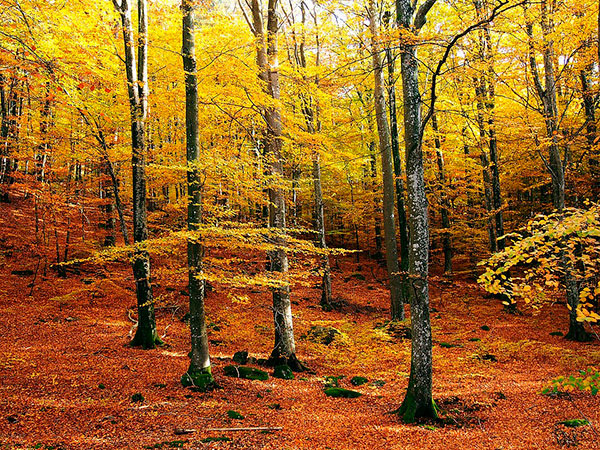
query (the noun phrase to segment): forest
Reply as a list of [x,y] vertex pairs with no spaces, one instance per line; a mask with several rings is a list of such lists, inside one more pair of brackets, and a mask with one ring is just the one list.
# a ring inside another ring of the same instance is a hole
[[600,433],[600,2],[587,0],[0,0],[0,449],[474,449],[599,449]]

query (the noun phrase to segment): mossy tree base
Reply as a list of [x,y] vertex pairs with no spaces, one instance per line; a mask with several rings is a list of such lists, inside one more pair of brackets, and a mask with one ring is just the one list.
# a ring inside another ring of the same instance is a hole
[[287,366],[294,372],[311,372],[311,370],[300,361],[295,354],[295,353],[287,357],[280,354],[277,350],[273,350],[271,355],[265,364],[267,367]]
[[132,347],[140,347],[145,350],[152,349],[164,345],[164,343],[155,333],[145,332],[140,332],[139,328],[134,337],[131,341],[129,345]]
[[196,390],[202,392],[207,392],[216,388],[217,385],[212,375],[210,367],[208,368],[196,370],[190,369],[181,377],[181,382],[184,387],[192,387]]
[[424,404],[418,404],[414,395],[409,391],[399,409],[392,412],[397,415],[402,419],[404,423],[413,423],[418,419],[424,418],[433,419],[438,419],[439,417],[438,410],[433,400]]

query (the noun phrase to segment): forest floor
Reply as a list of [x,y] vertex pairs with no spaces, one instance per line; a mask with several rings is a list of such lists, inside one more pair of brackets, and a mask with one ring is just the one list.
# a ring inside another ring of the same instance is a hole
[[[37,266],[33,209],[27,200],[17,199],[0,207],[0,448],[47,449],[105,449],[182,448],[193,449],[547,449],[564,448],[597,449],[600,438],[600,396],[577,392],[553,397],[540,392],[554,377],[571,374],[600,363],[600,343],[579,344],[549,333],[568,329],[565,304],[553,304],[536,313],[525,311],[520,315],[507,314],[498,300],[487,298],[469,273],[450,278],[431,276],[434,398],[445,413],[446,423],[403,424],[391,411],[400,405],[407,385],[410,359],[410,341],[383,327],[389,312],[383,269],[363,255],[358,265],[352,256],[341,257],[333,274],[333,291],[342,305],[340,310],[325,314],[318,306],[319,290],[303,286],[292,289],[298,356],[316,373],[296,375],[295,380],[248,381],[224,376],[223,369],[236,351],[247,350],[253,357],[266,358],[271,350],[273,331],[270,296],[267,290],[232,290],[216,283],[207,298],[214,376],[222,388],[205,394],[184,389],[178,380],[188,367],[189,329],[182,320],[187,308],[184,276],[156,275],[157,323],[167,345],[148,351],[128,347],[135,302],[131,270],[127,263],[80,267],[80,273],[61,278],[53,270]],[[325,376],[343,376],[340,385],[363,393],[356,399],[332,399],[323,393]],[[331,326],[342,332],[328,346],[304,337],[314,325]],[[281,430],[224,432],[208,429],[233,427],[281,427]],[[592,425],[569,429],[558,422],[586,418]],[[353,376],[366,377],[370,382],[356,388],[349,383]],[[243,421],[227,417],[229,409],[243,414]],[[195,429],[194,433],[176,436],[175,429]],[[143,394],[144,402],[132,402],[135,393]],[[208,443],[209,438],[229,438]]]

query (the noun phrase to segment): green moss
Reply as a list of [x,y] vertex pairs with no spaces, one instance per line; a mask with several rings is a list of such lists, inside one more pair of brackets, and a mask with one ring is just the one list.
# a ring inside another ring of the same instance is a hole
[[486,331],[490,331],[490,327],[486,325],[484,325],[480,327],[482,331],[483,330]]
[[405,423],[414,423],[417,418],[429,418],[434,419],[438,418],[438,411],[434,401],[432,399],[430,405],[418,405],[414,395],[412,392],[411,385],[409,384],[405,398],[399,409],[395,411]]
[[339,381],[345,377],[344,375],[339,375],[341,376],[326,376],[325,379],[325,387],[327,388],[334,387],[338,387],[339,385]]
[[362,394],[358,392],[342,388],[336,387],[332,387],[324,390],[324,393],[328,396],[338,398],[356,398],[361,396]]
[[549,334],[552,336],[563,336],[563,333],[559,331],[554,331]]
[[131,402],[137,403],[141,403],[145,401],[145,400],[144,396],[140,393],[136,393],[131,396]]
[[588,425],[590,423],[585,419],[570,419],[572,420],[567,420],[559,422],[559,423],[568,427],[576,427]]
[[98,386],[99,389],[104,389],[106,388],[104,384],[102,383],[101,382]]
[[233,356],[232,360],[237,363],[243,365],[247,363],[248,359],[248,352],[246,351],[237,351]]
[[294,379],[294,375],[291,369],[288,365],[279,365],[274,368],[273,377],[287,380],[291,380]]
[[478,342],[482,340],[479,338],[473,337],[475,338],[470,338],[469,341],[472,342]]
[[230,411],[227,411],[227,415],[230,419],[243,420],[245,417],[241,414],[238,412],[232,410],[228,410]]
[[192,387],[196,390],[203,392],[207,392],[215,387],[215,383],[210,367],[205,369],[197,370],[188,370],[181,378],[181,384],[186,387]]
[[221,437],[210,437],[202,439],[200,442],[204,443],[217,442],[227,442],[232,441],[232,439],[224,436],[219,436]]
[[143,447],[146,449],[150,449],[171,448],[183,448],[186,443],[189,441],[185,440],[175,440],[173,441],[167,441],[159,443],[152,445],[147,445]]
[[360,386],[368,382],[368,379],[364,377],[358,376],[356,376],[351,378],[350,383],[355,386]]
[[252,367],[242,366],[229,365],[224,368],[225,375],[232,377],[253,380],[259,380],[263,381],[268,380],[269,376],[267,372]]

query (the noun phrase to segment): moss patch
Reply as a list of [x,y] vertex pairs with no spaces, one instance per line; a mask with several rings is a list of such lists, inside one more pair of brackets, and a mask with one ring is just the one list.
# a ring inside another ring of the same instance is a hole
[[291,368],[287,365],[279,365],[274,368],[273,377],[287,380],[291,380],[294,379],[294,375]]
[[268,380],[269,376],[267,372],[252,367],[242,366],[229,365],[224,368],[225,375],[232,377],[253,380],[258,380],[263,381]]
[[364,377],[358,376],[356,376],[351,378],[350,383],[355,386],[360,386],[368,382],[368,379]]
[[362,396],[362,394],[358,392],[342,388],[336,387],[324,389],[324,393],[328,396],[336,398],[356,398]]

